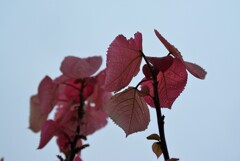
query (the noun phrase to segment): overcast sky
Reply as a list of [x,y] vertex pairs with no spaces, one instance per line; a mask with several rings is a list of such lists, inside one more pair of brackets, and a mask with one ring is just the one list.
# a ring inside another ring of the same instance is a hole
[[[72,55],[82,57],[101,55],[105,63],[107,47],[118,34],[124,34],[127,38],[132,37],[137,30],[143,34],[143,50],[146,55],[155,56],[166,56],[167,51],[155,36],[153,30],[157,29],[160,33],[180,50],[186,60],[197,63],[207,70],[208,74],[204,81],[195,78],[189,74],[187,86],[170,111],[164,108],[166,135],[170,156],[179,158],[183,161],[240,161],[240,97],[240,0],[234,0],[180,0],[97,0],[0,0],[0,98],[1,102],[0,113],[0,157],[4,157],[6,161],[57,161],[56,156],[59,152],[54,139],[42,150],[36,150],[39,140],[39,134],[35,134],[28,130],[29,104],[29,97],[37,92],[38,83],[46,74],[53,78],[60,74],[59,67],[65,56]],[[151,121],[149,127],[146,131],[137,133],[125,138],[124,132],[110,120],[107,126],[88,137],[89,148],[82,150],[82,161],[157,161],[156,157],[151,150],[151,141],[146,140],[146,136],[157,132],[156,115],[154,109],[151,109]],[[141,79],[141,75],[131,83],[136,84]]]

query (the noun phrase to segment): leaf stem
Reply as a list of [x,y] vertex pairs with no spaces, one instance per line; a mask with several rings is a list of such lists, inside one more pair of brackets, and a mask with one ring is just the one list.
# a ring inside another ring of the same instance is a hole
[[137,89],[143,82],[150,81],[148,80],[141,80],[136,86],[135,88]]
[[140,52],[146,63],[151,73],[153,81],[153,85],[154,93],[153,99],[156,111],[157,117],[158,126],[160,139],[162,152],[163,152],[164,159],[166,160],[170,159],[169,155],[166,141],[165,137],[164,126],[164,120],[165,116],[163,115],[162,115],[161,111],[160,102],[158,94],[158,85],[157,76],[154,72],[144,53],[141,50]]
[[79,96],[80,104],[78,108],[78,118],[80,122],[82,118],[83,118],[84,112],[84,102],[85,102],[84,98],[83,93],[85,86],[85,81],[84,78],[81,82],[81,88],[79,92]]
[[70,139],[70,147],[69,151],[66,155],[66,160],[64,161],[73,161],[75,157],[75,156],[78,152],[86,147],[90,146],[87,144],[80,147],[77,147],[77,144],[80,139],[82,139],[86,140],[86,137],[82,135],[80,135],[80,123],[84,115],[84,102],[85,102],[84,98],[83,93],[85,86],[85,80],[83,80],[85,79],[81,80],[81,88],[79,90],[79,97],[80,103],[77,109],[78,119],[79,124],[77,125],[76,130],[76,134],[72,141]]

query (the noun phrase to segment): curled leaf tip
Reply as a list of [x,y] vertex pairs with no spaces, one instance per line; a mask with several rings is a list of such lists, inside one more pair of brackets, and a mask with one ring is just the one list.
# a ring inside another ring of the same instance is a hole
[[187,69],[191,74],[197,78],[202,79],[202,80],[205,79],[207,73],[203,68],[196,64],[189,62],[186,61],[184,62]]
[[154,133],[154,134],[149,135],[147,138],[149,140],[153,140],[160,141],[160,139],[159,135]]

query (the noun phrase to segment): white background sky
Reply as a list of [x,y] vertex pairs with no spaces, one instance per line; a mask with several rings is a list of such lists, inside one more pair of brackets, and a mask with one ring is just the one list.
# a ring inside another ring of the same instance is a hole
[[[139,31],[143,34],[143,48],[146,55],[157,56],[164,56],[167,52],[154,34],[153,29],[157,29],[172,43],[181,51],[185,59],[199,64],[209,72],[204,82],[189,75],[188,83],[185,90],[174,104],[172,110],[163,110],[165,117],[166,135],[170,156],[179,158],[183,161],[240,161],[240,97],[240,0],[234,0],[147,0],[94,0],[0,0],[0,99],[1,103],[0,112],[0,156],[4,157],[6,161],[53,161],[57,160],[56,156],[59,152],[54,139],[42,150],[36,150],[39,140],[39,134],[35,134],[28,130],[29,104],[29,99],[32,94],[36,93],[38,84],[46,74],[54,78],[60,74],[59,68],[64,56],[71,55],[82,57],[97,55],[102,55],[105,61],[108,46],[117,34],[123,34],[129,38]],[[152,142],[145,139],[149,134],[157,132],[155,111],[151,108],[151,121],[148,129],[144,132],[134,134],[126,138],[124,132],[109,120],[109,124],[103,129],[88,137],[88,142],[91,146],[82,152],[83,161],[158,161],[151,150]],[[142,78],[137,76],[132,83],[135,84]]]

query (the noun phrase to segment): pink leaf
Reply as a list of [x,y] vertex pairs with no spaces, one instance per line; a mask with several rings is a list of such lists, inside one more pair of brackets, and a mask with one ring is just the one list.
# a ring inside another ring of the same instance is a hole
[[55,105],[56,101],[57,86],[50,77],[46,76],[40,83],[39,85],[38,92],[38,96],[41,108],[42,109],[42,113],[47,114],[45,115],[49,114]]
[[147,59],[154,67],[163,72],[164,72],[172,65],[173,61],[173,57],[171,56],[167,56],[163,57],[147,57]]
[[76,128],[79,123],[78,120],[78,116],[76,110],[76,104],[73,104],[73,102],[68,102],[67,104],[63,104],[61,107],[57,108],[54,119],[58,124],[60,127],[61,125],[61,131],[62,131],[69,136],[72,136],[76,134]]
[[66,154],[70,147],[69,139],[64,135],[62,134],[57,136],[57,140],[56,141],[60,151],[61,152]]
[[81,160],[80,155],[77,155],[74,159],[74,161],[82,161],[82,158]]
[[58,77],[54,79],[54,83],[59,84],[65,83],[66,82],[72,78],[67,77],[69,76],[63,75],[61,75],[59,76]]
[[45,114],[41,112],[41,109],[38,97],[39,96],[35,95],[31,97],[30,102],[30,112],[29,123],[29,127],[33,132],[37,132],[40,131],[42,125],[45,120],[46,122],[46,120],[48,116],[48,114]]
[[[61,133],[57,135],[57,139],[56,141],[60,151],[61,152],[65,154],[67,154],[67,153],[71,147],[71,145],[69,141],[69,138],[71,138],[71,139],[75,137],[75,134],[73,137],[69,136],[65,135],[67,134]],[[81,147],[82,145],[82,141],[80,138],[77,143],[76,147]]]
[[57,134],[59,126],[58,125],[55,121],[51,120],[47,120],[43,125],[41,129],[41,135],[40,142],[38,148],[38,149],[42,149],[51,139],[53,136]]
[[[64,93],[67,99],[70,100],[76,100],[74,101],[78,102],[80,101],[79,98],[80,88],[81,90],[82,86],[80,82],[76,82],[76,80],[74,79],[70,79],[67,83],[66,81],[65,93]],[[94,86],[96,82],[95,80],[96,79],[92,78],[90,79],[86,79],[85,85],[83,91],[83,95],[84,99],[86,99],[92,94],[94,90]],[[89,80],[90,82],[90,83],[88,82]],[[93,80],[91,79],[95,79],[94,80]]]
[[[142,68],[142,71],[146,79],[148,79],[148,80],[152,78],[151,70],[149,68],[147,64],[144,64]],[[157,74],[159,71],[156,73]],[[153,70],[153,69],[152,68],[152,70]]]
[[119,93],[115,95],[110,99],[109,104],[106,108],[106,110],[111,119],[125,131],[126,135],[127,136],[135,132],[142,131],[146,129],[150,121],[149,110],[143,98],[139,96],[139,91],[133,87],[129,87],[129,88],[120,93]]
[[133,77],[137,75],[138,74],[142,58],[142,56],[140,52],[141,49],[142,51],[142,36],[139,32],[135,34],[135,38],[130,38],[132,39],[128,40],[122,35],[120,35],[111,43],[107,53],[107,60],[106,79],[105,86],[106,90],[110,92],[114,91],[118,91],[120,90],[129,84]]
[[163,44],[172,55],[179,59],[183,62],[187,69],[191,74],[197,78],[202,79],[204,79],[207,73],[204,69],[199,66],[195,64],[184,61],[182,56],[178,49],[176,48],[171,44],[156,30],[154,30],[156,35]]
[[74,79],[90,77],[93,74],[98,70],[102,63],[102,59],[100,56],[96,56],[85,58],[80,58],[72,56],[68,56],[67,58],[66,56],[62,63],[60,69],[61,71],[64,75]]
[[[184,65],[180,60],[175,58],[172,65],[169,69],[164,72],[159,72],[157,79],[159,83],[158,84],[158,93],[161,107],[171,108],[172,104],[184,89],[185,86],[187,82],[187,74],[186,69]],[[147,86],[148,86],[150,91],[150,95],[153,96],[153,90],[152,81],[147,81],[142,83],[142,87]],[[144,98],[145,100],[150,106],[155,107],[154,103],[151,97],[149,96],[145,96]]]
[[207,73],[204,69],[197,65],[189,62],[185,61],[185,65],[187,69],[191,74],[200,79],[205,79],[205,77]]
[[93,133],[97,130],[98,130],[103,127],[107,124],[107,117],[106,113],[100,110],[98,110],[95,108],[88,106],[87,106],[85,110],[85,113],[83,118],[81,122],[81,134],[85,136],[89,135]]
[[1,158],[0,161],[4,161],[4,158]]
[[149,95],[149,90],[148,86],[143,86],[145,87],[142,87],[140,91],[138,93],[140,97],[143,97]]
[[73,106],[73,102],[71,101],[69,101],[64,104],[60,104],[62,105],[57,108],[56,107],[56,111],[54,119],[55,121],[62,125],[63,124],[64,124],[70,120],[74,120],[74,122],[77,118],[76,119],[74,118],[78,116],[77,115],[76,111]]
[[175,56],[177,58],[181,60],[183,60],[182,57],[182,56],[178,49],[176,48],[165,39],[157,30],[154,30],[155,33],[158,38],[163,44],[171,54]]
[[106,70],[101,71],[96,77],[95,77],[97,81],[96,85],[95,85],[93,94],[89,98],[87,101],[91,104],[94,104],[96,109],[101,110],[103,110],[103,108],[106,104],[112,95],[111,92],[107,92],[104,87],[105,80],[106,74]]

